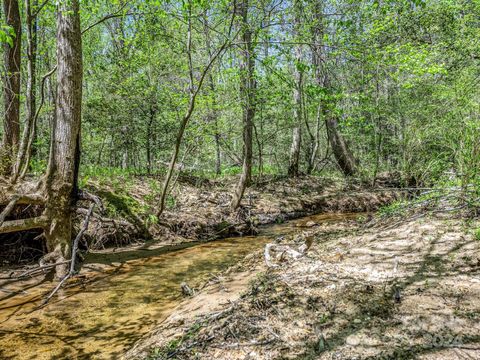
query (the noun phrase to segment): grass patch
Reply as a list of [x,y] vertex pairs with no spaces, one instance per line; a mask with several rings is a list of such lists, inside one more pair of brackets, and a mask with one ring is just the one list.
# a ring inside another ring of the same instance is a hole
[[196,322],[198,323],[193,324],[187,332],[182,337],[169,341],[165,346],[157,348],[153,348],[150,353],[145,360],[153,360],[176,359],[175,355],[183,349],[180,347],[188,341],[193,339],[205,325],[201,322]]
[[480,241],[480,227],[474,230],[474,236],[475,240]]

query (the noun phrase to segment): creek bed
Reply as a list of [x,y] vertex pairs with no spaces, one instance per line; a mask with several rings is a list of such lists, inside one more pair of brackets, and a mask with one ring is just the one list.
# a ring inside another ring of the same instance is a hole
[[[305,230],[304,226],[311,220],[316,223],[338,221],[356,217],[360,214],[320,214],[265,227],[255,236],[231,238],[192,246],[183,249],[162,253],[138,250],[136,258],[122,253],[94,254],[86,260],[82,274],[83,279],[78,286],[70,286],[62,291],[44,308],[36,309],[47,292],[55,285],[50,278],[39,277],[23,283],[3,281],[0,286],[0,359],[118,359],[137,340],[153,329],[169,315],[180,301],[180,283],[198,284],[207,280],[211,275],[235,264],[248,254],[258,250],[278,236],[292,234]],[[92,266],[103,260],[108,263],[100,267]]]

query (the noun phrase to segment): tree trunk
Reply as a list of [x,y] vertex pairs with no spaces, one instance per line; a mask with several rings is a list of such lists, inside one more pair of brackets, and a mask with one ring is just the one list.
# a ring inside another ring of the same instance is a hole
[[[292,132],[292,143],[290,151],[290,158],[289,162],[288,175],[292,177],[297,177],[299,174],[299,165],[302,136],[303,109],[302,90],[303,76],[301,68],[302,54],[302,45],[296,45],[295,52],[294,77],[295,82],[293,91],[294,109],[293,107],[294,126]],[[296,0],[294,4],[294,29],[295,37],[298,38],[300,31],[300,18],[301,14],[300,1]]]
[[[76,197],[78,173],[80,154],[80,134],[82,91],[82,49],[79,10],[79,0],[68,0],[59,2],[57,18],[57,63],[58,67],[57,82],[56,119],[53,130],[53,138],[51,162],[49,164],[46,190],[47,194],[47,200],[45,214],[51,222],[50,226],[45,232],[49,252],[54,252],[57,256],[57,262],[69,258],[72,231],[71,218],[71,208]],[[67,268],[57,270],[57,275],[61,275]]]
[[348,147],[348,146],[338,128],[338,122],[335,116],[332,116],[330,111],[326,110],[324,113],[326,117],[326,124],[328,135],[329,140],[332,148],[333,153],[338,164],[344,175],[348,176],[352,176],[356,174],[356,165],[355,160]]
[[[338,128],[338,119],[332,110],[335,106],[334,100],[328,99],[328,100],[323,97],[320,103],[322,114],[325,120],[328,137],[333,153],[338,164],[345,176],[352,176],[356,174],[356,162],[352,154],[349,149],[347,144]],[[322,4],[317,1],[315,9],[316,26],[313,27],[314,35],[314,41],[313,60],[316,71],[316,80],[317,86],[324,89],[327,94],[331,93],[332,88],[328,72],[325,65],[327,60],[323,44],[324,31],[323,24],[323,17]]]
[[189,72],[189,88],[190,96],[187,110],[181,121],[177,135],[174,149],[164,181],[160,198],[159,208],[157,211],[157,217],[160,217],[164,210],[165,206],[165,202],[171,180],[179,154],[184,132],[191,117],[195,109],[197,95],[202,88],[204,81],[215,61],[224,51],[229,43],[229,38],[233,24],[234,16],[232,18],[228,32],[228,36],[226,41],[222,45],[210,58],[208,63],[202,71],[196,87],[194,83],[194,70],[192,58],[192,4],[190,1],[189,6],[188,22],[187,45],[187,53]]
[[321,113],[321,107],[319,104],[317,108],[315,127],[315,132],[313,135],[312,133],[313,137],[311,140],[311,147],[310,145],[311,150],[309,154],[308,161],[307,174],[313,174],[311,173],[315,170],[316,164],[316,159],[317,157],[320,144],[320,135]]
[[[15,166],[13,172],[12,181],[15,182],[22,171],[23,166],[28,168],[28,162],[30,158],[31,148],[35,131],[35,123],[34,123],[36,108],[36,66],[37,44],[37,16],[32,14],[32,5],[30,0],[26,0],[25,3],[27,40],[27,78],[26,121]],[[37,5],[37,1],[33,1],[33,10],[35,10]]]
[[248,20],[248,0],[245,0],[239,4],[239,13],[241,17],[242,39],[243,45],[241,53],[240,74],[240,92],[243,108],[243,159],[242,172],[231,202],[231,207],[234,211],[239,207],[245,191],[251,180],[252,162],[253,149],[252,148],[253,120],[255,113],[255,109],[254,104],[256,85],[254,77],[254,66],[255,66],[253,53],[254,47],[252,43],[252,33],[249,27]]
[[21,22],[19,10],[18,0],[4,0],[4,11],[6,19],[6,24],[13,29],[12,44],[4,44],[4,64],[5,68],[4,85],[3,94],[4,92],[4,122],[3,145],[0,154],[0,174],[11,174],[13,163],[18,149],[20,134],[20,88],[21,50]]
[[153,130],[153,125],[155,120],[156,114],[156,106],[154,105],[150,105],[149,118],[147,126],[146,141],[146,146],[147,168],[147,174],[151,174],[152,170],[152,157],[151,150]]
[[[211,92],[211,108],[209,114],[209,120],[214,122],[214,127],[215,153],[216,154],[215,163],[215,173],[218,177],[221,173],[221,159],[220,136],[218,121],[217,108],[216,110],[215,87],[214,79],[211,71],[208,76],[209,87]],[[213,57],[213,52],[212,52],[210,35],[208,23],[208,18],[207,13],[204,13],[204,28],[206,40],[206,46],[209,57]]]

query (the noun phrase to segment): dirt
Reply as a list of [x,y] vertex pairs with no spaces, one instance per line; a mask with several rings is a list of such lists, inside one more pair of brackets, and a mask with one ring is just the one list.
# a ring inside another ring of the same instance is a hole
[[147,337],[141,340],[125,355],[126,359],[374,359],[480,359],[480,239],[473,232],[480,226],[480,221],[425,216],[399,223],[379,222],[369,229],[364,222],[348,222],[309,227],[302,234],[277,239],[276,243],[290,246],[296,250],[308,238],[314,238],[312,246],[304,257],[275,263],[280,267],[266,269],[262,251],[249,256],[221,277],[221,284],[210,285],[192,298],[186,299],[171,316]]
[[94,219],[87,234],[98,250],[104,247],[123,247],[135,240],[142,244],[146,238],[152,240],[155,246],[177,244],[192,241],[203,241],[232,236],[238,236],[255,234],[259,226],[317,213],[338,212],[360,212],[373,211],[399,198],[401,193],[394,189],[383,187],[371,188],[361,185],[348,183],[341,179],[334,180],[310,176],[303,176],[295,179],[283,178],[273,178],[254,183],[246,192],[240,209],[232,213],[229,207],[232,190],[235,185],[235,177],[216,180],[210,180],[187,177],[179,177],[167,199],[167,208],[158,220],[152,216],[158,204],[158,185],[153,179],[137,177],[121,183],[89,181],[87,188],[101,197],[111,215],[120,224],[115,228],[104,221],[102,225]]

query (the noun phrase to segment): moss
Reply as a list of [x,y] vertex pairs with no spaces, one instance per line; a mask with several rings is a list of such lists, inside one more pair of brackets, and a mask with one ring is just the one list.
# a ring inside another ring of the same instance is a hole
[[97,193],[105,202],[105,207],[109,215],[113,216],[118,215],[122,215],[128,217],[134,215],[140,215],[145,212],[143,207],[137,200],[130,196],[126,194],[114,193],[110,191],[98,190]]

